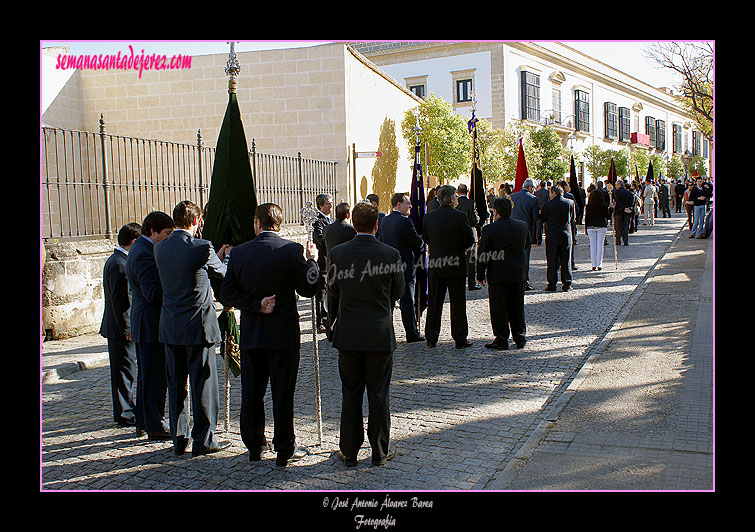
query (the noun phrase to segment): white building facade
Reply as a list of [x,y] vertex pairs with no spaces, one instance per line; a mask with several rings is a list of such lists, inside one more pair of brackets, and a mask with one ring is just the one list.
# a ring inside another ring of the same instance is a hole
[[[709,176],[711,151],[708,141],[697,129],[692,116],[683,109],[669,89],[653,87],[561,43],[553,42],[395,42],[391,43],[365,42],[351,44],[389,75],[421,97],[432,93],[449,101],[456,112],[467,118],[471,116],[473,90],[476,103],[476,118],[489,120],[494,127],[523,124],[534,126],[550,125],[560,136],[564,145],[579,153],[591,145],[613,150],[648,150],[648,155],[659,154],[666,162],[676,155],[687,166],[693,155],[705,158]],[[583,167],[577,169],[586,186],[599,176],[589,176]]]

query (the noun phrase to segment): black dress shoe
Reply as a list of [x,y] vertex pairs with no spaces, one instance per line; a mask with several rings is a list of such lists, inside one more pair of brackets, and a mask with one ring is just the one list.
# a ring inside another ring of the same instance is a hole
[[471,291],[480,290],[482,287],[479,285],[474,285],[472,286],[468,286],[468,290]]
[[148,439],[152,441],[159,441],[171,439],[171,434],[166,431],[159,431],[155,432],[147,432]]
[[380,466],[384,465],[387,461],[391,460],[395,457],[396,453],[394,449],[392,449],[388,451],[388,452],[385,456],[380,459],[377,459],[373,458],[372,460],[372,464],[376,466]]
[[183,438],[174,443],[174,454],[177,456],[183,455],[186,451],[190,440],[187,438]]
[[526,339],[524,339],[520,341],[515,341],[515,342],[517,349],[522,349],[526,344]]
[[289,461],[296,461],[301,459],[310,454],[307,448],[296,445],[292,449],[286,452],[278,452],[276,460],[276,465],[278,466],[285,467]]
[[454,346],[458,349],[461,349],[472,346],[472,342],[466,341],[462,342],[464,343],[458,343]]
[[528,280],[525,284],[525,291],[530,291],[534,289],[530,282]]
[[556,291],[556,287],[554,286],[548,285],[543,289],[546,291],[554,292]]
[[250,449],[249,454],[249,461],[252,462],[256,461],[260,461],[261,459],[262,452],[267,451],[272,451],[272,445],[267,441],[264,446],[258,450],[256,449]]
[[338,453],[338,457],[344,464],[345,465],[349,467],[357,465],[357,459],[355,458],[346,457],[339,449]]
[[508,342],[499,342],[497,339],[484,345],[487,348],[501,350],[507,350],[508,348]]
[[410,338],[407,338],[407,343],[411,343],[421,341],[425,341],[426,339],[424,336],[420,335]]
[[128,427],[134,427],[136,423],[134,418],[130,419],[120,419],[115,421],[119,426]]
[[428,340],[426,342],[428,346],[429,347],[433,348],[436,347],[437,342],[432,342]]
[[195,448],[192,449],[192,456],[196,457],[197,456],[209,454],[217,452],[225,449],[231,446],[231,441],[218,441],[217,447],[207,448],[209,447]]
[[571,286],[569,285],[563,285],[562,287],[562,291],[565,292],[567,292],[571,290]]

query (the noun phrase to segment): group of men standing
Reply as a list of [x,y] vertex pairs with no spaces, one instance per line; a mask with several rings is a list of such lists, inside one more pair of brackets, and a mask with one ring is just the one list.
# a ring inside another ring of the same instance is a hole
[[[363,440],[362,399],[366,389],[369,403],[367,434],[374,464],[381,465],[396,455],[390,444],[389,386],[396,340],[392,315],[397,302],[408,342],[425,341],[430,348],[438,344],[444,300],[449,293],[451,333],[456,349],[469,347],[465,292],[487,284],[494,340],[485,347],[506,350],[510,336],[519,349],[525,346],[524,292],[529,289],[529,256],[539,219],[545,223],[549,287],[555,287],[557,266],[561,268],[563,289],[567,291],[572,279],[569,268],[575,209],[573,201],[563,198],[560,186],[550,188],[550,200],[540,206],[530,179],[520,192],[494,200],[492,221],[485,224],[488,213],[478,214],[464,187],[440,186],[437,191],[438,207],[427,211],[420,229],[410,220],[411,200],[405,192],[392,195],[390,215],[379,212],[377,196],[351,207],[345,203],[334,206],[328,193],[316,196],[318,216],[313,225],[313,241],[303,245],[279,237],[284,212],[273,203],[259,205],[254,214],[255,239],[233,247],[224,245],[216,253],[210,241],[201,238],[202,212],[191,201],[181,201],[170,216],[159,211],[148,214],[143,223],[124,226],[118,237],[119,247],[105,265],[105,313],[101,332],[111,347],[114,414],[116,422],[133,427],[151,439],[172,439],[175,454],[183,454],[191,441],[193,455],[212,453],[231,445],[217,439],[218,391],[215,346],[221,339],[214,302],[241,310],[240,335],[242,401],[239,428],[251,462],[260,460],[264,450],[275,450],[280,467],[309,453],[296,442],[294,430],[294,394],[300,354],[300,331],[296,295],[316,298],[316,326],[337,348],[342,391],[339,457],[346,465],[354,465]],[[426,268],[429,288],[424,336],[420,333],[416,296],[417,268]],[[269,383],[272,391],[274,429],[272,446],[265,437],[264,397]],[[187,378],[191,389],[193,427],[189,430]],[[137,398],[132,398],[134,365],[138,366]],[[166,390],[168,397],[168,422],[164,415]],[[211,278],[221,281],[213,292]]]

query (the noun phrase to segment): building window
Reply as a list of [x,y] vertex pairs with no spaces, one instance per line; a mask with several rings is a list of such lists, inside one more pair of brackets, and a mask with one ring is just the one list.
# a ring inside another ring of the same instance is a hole
[[645,125],[646,135],[648,135],[650,139],[650,146],[656,146],[656,121],[653,117],[647,116],[645,121]]
[[630,109],[625,107],[621,107],[618,109],[619,113],[619,140],[623,142],[630,142],[631,137],[630,132]]
[[611,139],[618,139],[618,134],[619,118],[616,104],[609,102],[604,102],[604,111],[605,137]]
[[589,101],[589,93],[581,90],[575,90],[575,102],[576,130],[586,132],[590,132],[589,123],[590,118]]
[[552,90],[552,97],[553,119],[556,124],[561,124],[561,93],[560,89],[554,88]]
[[456,81],[456,102],[472,102],[472,79],[461,79]]
[[538,75],[523,71],[521,73],[521,80],[522,90],[521,94],[522,106],[522,119],[527,120],[540,121],[540,79]]
[[682,126],[678,124],[672,124],[673,136],[673,153],[682,153]]
[[656,138],[655,147],[659,150],[665,150],[666,128],[665,121],[661,120],[656,120]]
[[692,155],[701,155],[701,134],[697,131],[692,131]]
[[410,91],[420,98],[424,99],[426,94],[426,90],[425,85],[413,85],[409,87]]
[[703,137],[703,157],[707,159],[709,158],[709,142],[707,138]]

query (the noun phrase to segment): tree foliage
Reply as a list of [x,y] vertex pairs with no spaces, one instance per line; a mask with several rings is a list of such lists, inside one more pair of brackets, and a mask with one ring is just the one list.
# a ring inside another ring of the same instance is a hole
[[681,82],[676,88],[681,92],[683,100],[682,104],[694,115],[700,131],[709,139],[713,141],[713,67],[714,57],[712,44],[708,42],[654,42],[644,51],[647,57],[663,68],[673,70],[681,76]]

